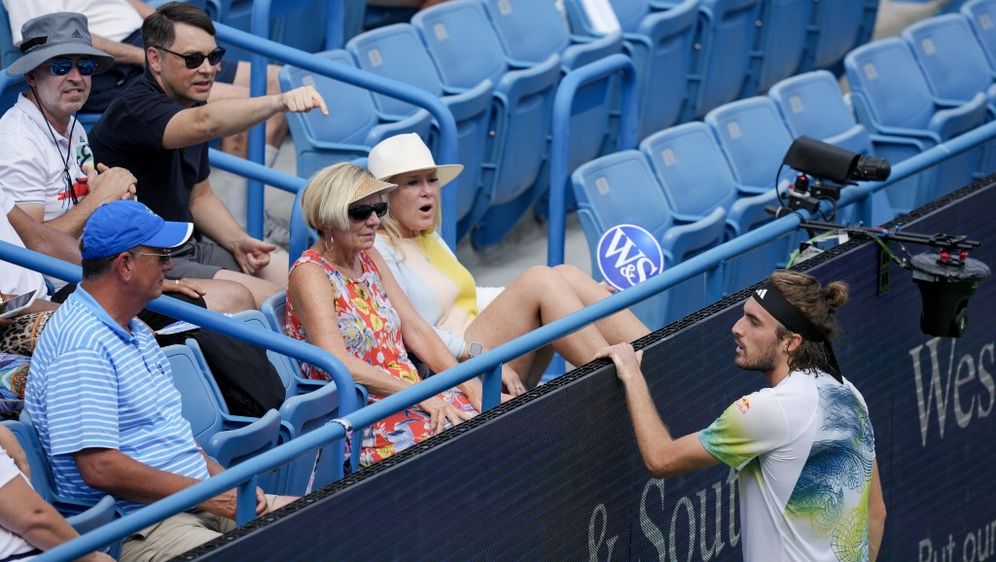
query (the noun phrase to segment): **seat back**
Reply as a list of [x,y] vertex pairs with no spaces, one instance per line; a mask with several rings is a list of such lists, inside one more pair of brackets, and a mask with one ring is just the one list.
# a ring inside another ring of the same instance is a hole
[[866,154],[871,153],[871,141],[866,129],[856,122],[852,112],[845,102],[836,79],[829,71],[821,70],[801,74],[778,82],[769,90],[769,95],[778,107],[793,138],[804,135],[823,140],[855,152]]
[[[443,84],[432,60],[416,29],[409,24],[403,23],[379,28],[362,33],[354,37],[347,43],[346,49],[354,56],[358,68],[420,88],[438,97],[443,94]],[[416,107],[406,102],[379,94],[374,94],[375,103],[382,113],[393,118],[408,115],[415,111]]]
[[56,500],[55,493],[56,487],[52,470],[35,429],[30,424],[20,421],[8,420],[2,422],[3,426],[10,430],[16,438],[24,451],[31,469],[30,482],[35,491],[47,502],[51,503]]
[[[900,38],[890,38],[870,43],[853,50],[845,57],[846,74],[856,103],[861,102],[864,112],[858,112],[858,117],[865,125],[877,130],[881,127],[900,127],[910,129],[925,129],[936,110],[930,89],[907,43]],[[864,122],[866,118],[871,122]]]
[[9,16],[5,6],[0,2],[0,64],[2,68],[6,68],[22,55],[19,50],[13,43],[13,35],[11,31]]
[[[288,356],[270,350],[266,350],[267,357],[279,376],[285,388],[289,391],[293,389],[295,384],[294,375],[297,371],[297,364]],[[267,316],[261,310],[249,309],[234,314],[233,318],[242,321],[245,325],[272,332],[283,333],[282,327],[280,330],[273,328]],[[280,293],[286,295],[285,290]],[[283,305],[286,306],[286,300]]]
[[540,63],[552,54],[562,53],[570,44],[570,38],[566,23],[560,13],[552,2],[537,2],[533,0],[481,0],[486,12],[496,32],[500,43],[509,59],[531,65]]
[[904,29],[902,36],[909,44],[924,75],[934,95],[939,98],[962,102],[969,101],[980,92],[987,93],[993,85],[994,73],[981,46],[974,38],[969,22],[959,14],[947,14],[920,21]]
[[651,8],[647,0],[610,0],[610,4],[614,12],[622,30],[629,33],[637,32],[645,16],[651,12]]
[[695,116],[700,116],[719,105],[738,98],[749,72],[750,54],[755,43],[757,31],[755,24],[759,15],[760,0],[702,0],[702,7],[705,11],[702,42],[708,45],[698,58],[696,74],[703,76],[697,92],[697,102],[694,107]]
[[742,92],[743,97],[765,92],[777,81],[795,74],[802,64],[808,35],[808,29],[815,3],[811,0],[762,0],[759,19],[761,25],[757,35],[751,68],[751,76]]
[[418,12],[412,19],[412,24],[418,29],[443,82],[447,87],[465,89],[471,88],[488,78],[496,85],[508,69],[498,35],[489,22],[481,4],[473,0],[452,0]]
[[731,166],[734,176],[744,189],[751,193],[762,193],[773,188],[776,174],[784,156],[793,139],[772,100],[764,95],[728,103],[708,113],[704,121],[712,127]]
[[818,35],[810,45],[809,68],[817,69],[833,67],[845,56],[847,52],[859,44],[863,37],[863,31],[867,26],[869,35],[874,23],[877,7],[868,13],[867,0],[835,0],[831,2],[816,2],[814,8],[815,12],[813,20],[818,31]]
[[652,12],[645,16],[637,29],[626,35],[626,48],[634,63],[638,76],[640,103],[638,138],[643,138],[678,122],[683,110],[690,101],[686,99],[689,94],[689,76],[692,71],[693,54],[696,49],[696,24],[699,18],[699,0],[682,0],[663,12]]
[[182,416],[190,423],[194,438],[202,447],[206,445],[212,436],[224,429],[222,412],[227,412],[227,407],[216,384],[210,374],[205,372],[202,363],[195,356],[191,349],[185,345],[175,344],[161,348],[170,363],[173,381],[181,395]]
[[[572,184],[579,208],[578,213],[588,242],[592,264],[598,263],[597,246],[603,233],[617,224],[634,224],[648,230],[658,241],[662,240],[665,232],[674,223],[669,205],[645,158],[637,150],[626,150],[607,155],[582,165],[572,175]],[[667,309],[671,291],[665,292],[632,307],[632,311],[652,330],[661,327],[669,317]],[[670,266],[670,255],[665,256],[665,268]]]
[[[327,48],[325,41],[330,2],[323,0],[280,0],[271,2],[271,11],[269,21],[269,39],[285,45],[311,53],[317,52]],[[253,0],[232,0],[222,15],[222,23],[250,33]],[[251,53],[233,45],[225,45],[232,57],[247,61]]]
[[731,171],[710,127],[703,122],[691,122],[666,129],[648,137],[641,142],[640,149],[649,160],[666,197],[675,214],[683,220],[696,220],[706,216],[716,207],[728,209],[738,197],[738,191]]
[[996,0],[971,0],[960,7],[961,14],[967,19],[977,40],[985,53],[991,69],[996,69]]

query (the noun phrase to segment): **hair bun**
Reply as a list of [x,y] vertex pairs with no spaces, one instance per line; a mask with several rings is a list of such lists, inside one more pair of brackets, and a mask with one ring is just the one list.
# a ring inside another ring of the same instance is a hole
[[826,304],[832,313],[834,313],[847,302],[849,291],[848,285],[844,282],[840,281],[834,281],[827,285],[822,291],[822,296]]

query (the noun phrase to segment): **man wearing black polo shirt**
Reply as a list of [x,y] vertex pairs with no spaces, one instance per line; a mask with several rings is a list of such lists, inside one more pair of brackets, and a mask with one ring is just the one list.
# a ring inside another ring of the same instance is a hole
[[145,74],[114,100],[89,135],[94,154],[109,165],[127,166],[137,178],[137,198],[167,220],[193,222],[204,239],[194,243],[191,254],[175,261],[169,278],[236,280],[250,290],[257,305],[287,284],[287,255],[279,252],[271,255],[277,247],[249,237],[210,188],[207,141],[241,132],[283,111],[304,112],[319,109],[327,116],[329,111],[322,97],[310,86],[279,94],[238,100],[219,100],[206,105],[223,51],[216,45],[214,25],[205,12],[189,4],[171,2],[146,18],[142,27],[147,62]]

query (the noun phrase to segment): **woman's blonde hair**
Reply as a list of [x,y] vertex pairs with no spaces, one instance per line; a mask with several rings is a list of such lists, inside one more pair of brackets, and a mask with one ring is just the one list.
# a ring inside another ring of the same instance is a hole
[[349,230],[348,206],[357,200],[356,195],[358,189],[365,180],[374,179],[368,171],[347,162],[341,162],[318,171],[305,186],[301,204],[305,220],[309,226],[321,232],[330,228],[341,230]]
[[[391,245],[397,247],[403,237],[400,225],[397,220],[393,217],[392,211],[394,206],[390,205],[388,214],[381,218],[380,228],[386,236]],[[422,235],[436,230],[441,222],[442,203],[441,197],[434,210],[434,217],[430,227],[417,233],[417,235]],[[397,182],[398,178],[407,174],[401,174],[390,177],[387,181],[398,185],[398,191],[406,187]]]

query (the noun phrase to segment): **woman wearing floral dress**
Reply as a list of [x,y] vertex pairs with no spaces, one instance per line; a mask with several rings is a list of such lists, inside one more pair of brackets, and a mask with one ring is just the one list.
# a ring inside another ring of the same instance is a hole
[[[356,382],[367,387],[372,402],[416,384],[420,379],[406,352],[409,347],[435,372],[454,366],[455,360],[432,328],[418,316],[373,246],[380,219],[388,210],[382,196],[396,186],[375,179],[364,170],[346,162],[323,169],[310,180],[302,199],[302,206],[307,223],[319,232],[319,239],[291,267],[287,298],[287,333],[331,352],[345,364]],[[481,388],[478,381],[472,380],[381,420],[366,429],[362,442],[361,464],[368,465],[390,456],[476,414],[481,406]],[[329,379],[326,373],[312,366],[305,366],[305,376]],[[336,315],[329,314],[332,304]]]

